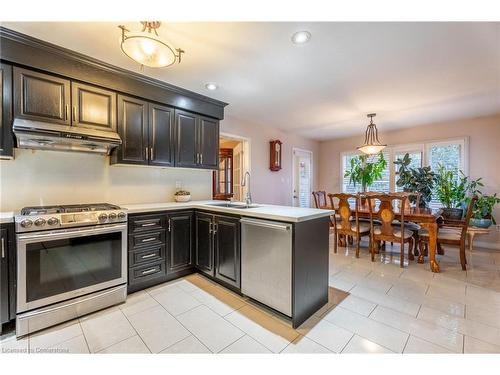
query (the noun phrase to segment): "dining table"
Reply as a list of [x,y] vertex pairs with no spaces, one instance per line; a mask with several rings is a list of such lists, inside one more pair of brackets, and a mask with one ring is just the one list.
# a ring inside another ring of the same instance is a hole
[[[413,222],[419,224],[422,228],[427,230],[429,234],[429,260],[431,272],[440,273],[440,268],[436,256],[438,246],[437,244],[438,228],[439,226],[438,221],[441,216],[441,210],[428,208],[414,207],[407,207],[403,209],[399,208],[394,208],[395,219],[400,221],[403,216],[405,222]],[[358,205],[358,217],[368,219],[370,218],[370,211],[368,203]],[[420,251],[418,258],[418,263],[424,263],[424,256]],[[351,202],[351,210],[354,216],[355,210],[355,204]],[[329,205],[320,208],[331,209],[333,208]]]

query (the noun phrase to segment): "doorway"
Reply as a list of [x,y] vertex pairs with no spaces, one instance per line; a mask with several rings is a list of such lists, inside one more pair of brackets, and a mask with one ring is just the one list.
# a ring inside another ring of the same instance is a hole
[[245,172],[250,170],[250,140],[246,138],[227,134],[221,134],[220,138],[219,153],[219,169],[213,172],[213,199],[222,200],[227,200],[231,199],[236,201],[240,201],[244,200],[245,192],[246,188],[241,186],[242,178]]
[[293,148],[292,188],[293,188],[292,195],[292,202],[294,207],[311,207],[312,181],[313,172],[312,171],[313,167],[312,163],[313,155],[311,151],[301,149],[297,148]]

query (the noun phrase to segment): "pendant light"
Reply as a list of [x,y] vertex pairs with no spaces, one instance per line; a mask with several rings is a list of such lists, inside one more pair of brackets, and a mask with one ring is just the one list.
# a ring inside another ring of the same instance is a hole
[[139,32],[132,32],[128,30],[122,25],[118,26],[122,31],[120,41],[120,45],[123,53],[133,60],[141,64],[141,70],[143,66],[156,67],[166,67],[172,65],[177,62],[181,63],[181,56],[184,51],[179,48],[176,49],[160,39],[157,30],[161,26],[161,22],[157,21],[142,21],[142,30]]
[[378,153],[388,145],[381,144],[378,138],[378,131],[376,126],[373,122],[373,117],[377,116],[375,113],[371,113],[366,116],[370,118],[370,123],[367,128],[365,134],[365,140],[363,145],[357,148],[360,151],[364,153],[369,155],[373,155]]

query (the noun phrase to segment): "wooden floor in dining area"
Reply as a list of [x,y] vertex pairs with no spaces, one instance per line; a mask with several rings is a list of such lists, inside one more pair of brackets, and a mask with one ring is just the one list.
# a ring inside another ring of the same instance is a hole
[[125,303],[33,334],[17,341],[12,332],[0,337],[1,353],[25,352],[30,353],[448,353],[500,353],[500,252],[476,248],[468,257],[468,271],[460,270],[457,249],[445,248],[447,254],[440,257],[442,273],[431,273],[427,264],[412,262],[404,268],[399,268],[399,248],[389,246],[371,262],[366,243],[362,243],[361,258],[355,258],[353,250],[341,247],[337,254],[333,254],[333,244],[330,240],[330,290],[329,303],[297,329],[292,329],[289,323],[273,312],[258,306],[199,275],[193,275],[130,295]]

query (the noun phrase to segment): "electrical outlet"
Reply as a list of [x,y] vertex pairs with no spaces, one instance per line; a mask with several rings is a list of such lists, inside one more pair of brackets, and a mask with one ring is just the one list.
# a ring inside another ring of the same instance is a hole
[[182,185],[182,182],[180,181],[176,181],[175,184],[176,189],[181,189]]

